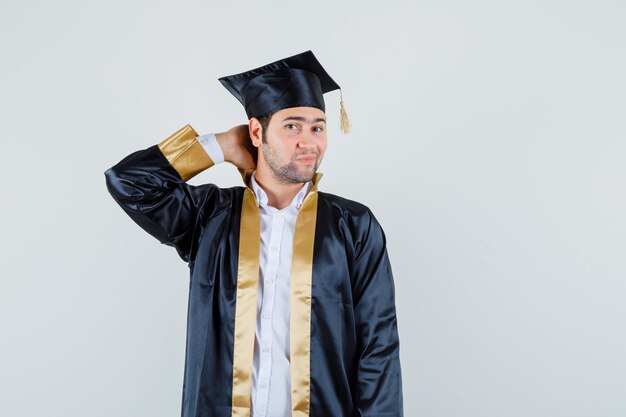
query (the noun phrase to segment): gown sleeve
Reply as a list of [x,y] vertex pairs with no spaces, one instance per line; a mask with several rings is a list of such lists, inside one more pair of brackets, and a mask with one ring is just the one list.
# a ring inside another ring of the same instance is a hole
[[195,242],[201,232],[200,228],[202,216],[211,216],[219,204],[221,189],[212,184],[194,186],[185,182],[200,172],[215,164],[198,140],[198,134],[190,125],[186,125],[156,145],[132,153],[112,167],[105,171],[107,189],[115,200],[134,222],[162,243],[175,248],[182,259],[187,262],[192,262],[194,255]]
[[386,248],[386,240],[384,232],[371,211],[355,260],[355,270],[354,307],[359,357],[357,376],[358,385],[357,390],[358,394],[356,406],[360,417],[403,417],[403,408],[402,382],[399,352],[399,340],[395,304],[395,291],[392,271]]

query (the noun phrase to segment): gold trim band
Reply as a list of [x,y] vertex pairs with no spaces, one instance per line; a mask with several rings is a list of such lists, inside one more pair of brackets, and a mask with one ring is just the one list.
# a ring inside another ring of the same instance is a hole
[[317,172],[313,180],[313,186],[307,195],[298,213],[294,235],[291,276],[290,319],[290,353],[292,412],[292,417],[308,417],[310,413],[310,346],[312,269],[318,200],[317,185],[322,174]]
[[[260,214],[254,193],[248,185],[253,170],[238,169],[245,184],[240,227],[240,235],[233,357],[232,417],[250,417],[251,409],[251,377],[256,327],[256,316],[260,253]],[[312,269],[318,198],[317,185],[323,174],[316,172],[312,186],[304,200],[297,217],[294,238],[291,277],[290,312],[290,350],[292,417],[308,417],[310,412],[310,337]]]
[[245,188],[243,199],[240,228],[239,255],[237,282],[237,291],[234,338],[233,359],[232,408],[232,417],[250,417],[251,407],[251,377],[256,327],[256,316],[260,253],[260,214],[253,191],[249,188]]

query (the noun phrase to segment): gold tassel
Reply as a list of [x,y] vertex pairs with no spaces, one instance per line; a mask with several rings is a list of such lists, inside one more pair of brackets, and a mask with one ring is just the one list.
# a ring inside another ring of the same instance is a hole
[[343,103],[343,99],[341,89],[340,90],[340,127],[342,132],[345,133],[349,133],[350,131],[350,121],[349,119]]

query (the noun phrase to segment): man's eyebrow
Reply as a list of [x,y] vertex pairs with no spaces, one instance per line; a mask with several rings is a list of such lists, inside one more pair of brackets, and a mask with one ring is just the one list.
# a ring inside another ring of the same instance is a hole
[[[286,121],[293,120],[302,122],[306,122],[310,120],[306,118],[301,116],[292,116],[284,119],[283,119],[281,123]],[[322,122],[326,123],[326,119],[324,118],[314,118],[316,119],[311,119],[310,123]]]

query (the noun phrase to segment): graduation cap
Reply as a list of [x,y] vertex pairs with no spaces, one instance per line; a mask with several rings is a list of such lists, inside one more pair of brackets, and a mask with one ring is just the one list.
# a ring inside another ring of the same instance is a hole
[[[325,112],[325,105],[323,94],[340,88],[338,84],[331,78],[310,50],[305,52],[267,64],[261,67],[237,74],[219,78],[219,80],[233,96],[235,96],[244,107],[248,118],[254,117],[259,118],[285,108],[298,107],[315,107]],[[344,133],[349,132],[350,125],[341,95],[340,106],[340,116],[341,128]]]

